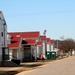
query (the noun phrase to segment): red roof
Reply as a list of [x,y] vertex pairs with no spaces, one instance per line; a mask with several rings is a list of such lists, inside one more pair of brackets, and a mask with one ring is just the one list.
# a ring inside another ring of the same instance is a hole
[[11,48],[18,48],[18,47],[20,43],[21,38],[13,38],[15,39],[11,39],[11,44],[8,44],[8,47]]
[[51,42],[52,45],[54,42],[53,38],[50,42]]
[[20,35],[24,38],[39,38],[37,37],[41,34],[38,32],[22,32],[22,35]]
[[37,45],[42,45],[42,42],[37,42]]
[[27,41],[27,38],[31,38],[29,39],[35,38],[39,38],[37,37],[41,34],[38,32],[9,32],[8,35],[12,38],[10,38],[11,40],[11,44],[8,44],[8,47],[11,48],[18,48],[20,41],[21,37],[24,38],[26,38],[26,40],[23,40],[22,43],[25,44],[34,45],[36,41],[37,40],[30,40],[28,39]]
[[12,32],[8,33],[9,36],[10,34],[11,38],[18,37],[16,36],[21,34],[17,32],[18,33],[14,32],[10,33]]
[[50,42],[50,38],[46,38],[47,42]]
[[27,44],[31,45],[35,45],[36,40],[24,40],[23,39],[22,44],[26,44],[29,45]]
[[40,36],[42,41],[46,40],[46,36]]
[[8,34],[12,37],[18,37],[19,36],[23,38],[38,38],[38,37],[40,34],[40,32],[9,32]]

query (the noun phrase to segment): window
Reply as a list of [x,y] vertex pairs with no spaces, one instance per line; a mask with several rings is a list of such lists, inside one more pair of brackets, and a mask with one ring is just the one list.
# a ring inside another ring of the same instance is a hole
[[3,32],[1,32],[1,36],[3,37]]
[[7,39],[7,44],[10,44],[10,39]]
[[2,45],[3,47],[3,44]]
[[16,37],[20,37],[20,35],[16,35]]

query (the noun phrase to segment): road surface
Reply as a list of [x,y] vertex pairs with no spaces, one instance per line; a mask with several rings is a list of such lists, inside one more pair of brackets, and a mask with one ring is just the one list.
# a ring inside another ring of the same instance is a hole
[[54,61],[46,65],[41,66],[36,69],[28,71],[21,75],[75,75],[75,56],[70,56],[70,57],[59,60]]

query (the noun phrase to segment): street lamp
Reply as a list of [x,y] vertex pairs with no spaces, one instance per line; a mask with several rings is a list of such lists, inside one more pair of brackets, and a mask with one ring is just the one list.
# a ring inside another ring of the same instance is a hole
[[45,29],[43,34],[46,35],[47,29],[46,31]]
[[64,36],[61,36],[60,39],[64,40]]
[[[45,41],[45,53],[47,53],[47,46]],[[46,36],[46,34],[47,30],[44,30],[43,35]],[[46,42],[46,39],[45,40]]]

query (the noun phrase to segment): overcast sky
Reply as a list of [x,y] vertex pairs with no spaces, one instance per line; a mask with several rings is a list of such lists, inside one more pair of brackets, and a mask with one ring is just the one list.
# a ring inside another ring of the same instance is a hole
[[75,39],[75,0],[0,0],[0,10],[3,11],[4,16],[6,20],[8,29],[8,32],[21,31],[40,31],[42,35],[43,33],[44,32],[42,31],[47,30],[46,34],[48,38],[49,37],[53,39],[60,39],[61,36],[64,36],[64,38],[71,38]]

